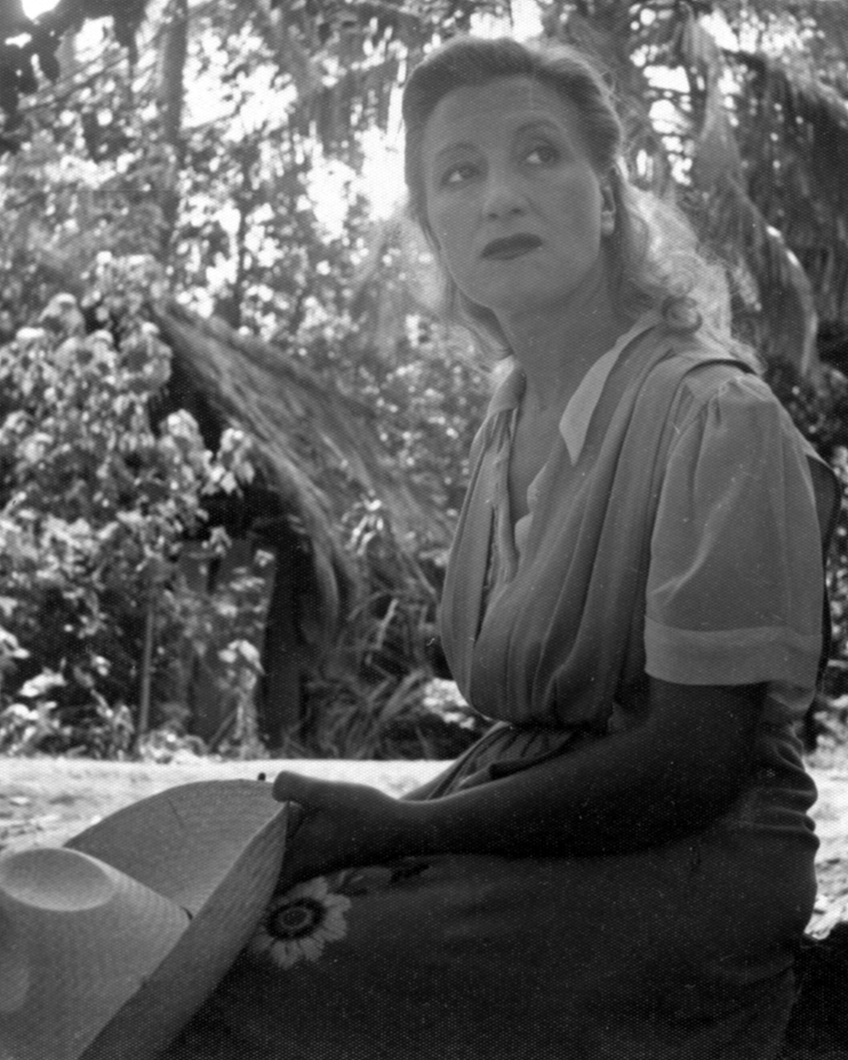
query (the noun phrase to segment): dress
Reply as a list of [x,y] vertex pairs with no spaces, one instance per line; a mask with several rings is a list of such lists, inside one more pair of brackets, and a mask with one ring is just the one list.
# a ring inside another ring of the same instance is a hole
[[646,710],[645,673],[679,684],[768,684],[751,782],[731,809],[705,831],[637,853],[618,856],[526,858],[445,856],[361,869],[312,881],[279,898],[255,939],[173,1053],[174,1060],[209,1057],[369,1060],[524,1060],[768,1060],[776,1055],[793,992],[792,960],[815,897],[814,857],[817,841],[807,812],[816,797],[793,728],[813,694],[821,645],[822,566],[809,451],[784,411],[758,377],[695,339],[674,337],[655,316],[647,316],[592,368],[564,414],[555,448],[528,495],[530,514],[513,529],[505,487],[509,448],[524,380],[515,370],[496,392],[473,448],[471,481],[453,549],[443,600],[443,641],[453,674],[469,703],[498,724],[449,771],[434,796],[486,781],[643,722]]

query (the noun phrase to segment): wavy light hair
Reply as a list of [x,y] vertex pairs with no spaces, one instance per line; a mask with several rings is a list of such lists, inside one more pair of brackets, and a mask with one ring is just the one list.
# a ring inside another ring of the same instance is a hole
[[[625,135],[612,90],[599,69],[582,53],[567,45],[520,43],[510,38],[486,39],[469,36],[456,37],[427,56],[413,71],[404,89],[405,176],[408,193],[407,214],[423,233],[438,262],[438,243],[428,223],[422,145],[428,121],[442,98],[459,88],[480,86],[500,77],[525,76],[553,90],[576,109],[591,163],[599,176],[608,177],[614,201],[616,225],[607,243],[610,289],[624,314],[634,318],[649,309],[659,310],[671,330],[688,334],[700,330],[720,341],[725,351],[755,363],[755,355],[730,337],[729,299],[724,269],[708,260],[699,250],[693,228],[678,209],[630,183],[624,161]],[[506,357],[510,351],[493,312],[465,297],[442,268],[440,310],[450,320],[467,326],[488,351]]]

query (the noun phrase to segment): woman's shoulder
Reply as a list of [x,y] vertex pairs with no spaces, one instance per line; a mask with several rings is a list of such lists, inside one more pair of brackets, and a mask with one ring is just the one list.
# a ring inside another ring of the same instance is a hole
[[742,423],[755,423],[761,416],[776,417],[790,429],[794,428],[787,413],[752,361],[737,354],[732,343],[724,344],[718,339],[696,333],[692,335],[676,335],[667,333],[664,338],[668,354],[657,362],[651,374],[653,387],[671,388],[675,395],[673,419],[677,431],[686,430],[696,419],[717,418],[725,420],[738,418]]

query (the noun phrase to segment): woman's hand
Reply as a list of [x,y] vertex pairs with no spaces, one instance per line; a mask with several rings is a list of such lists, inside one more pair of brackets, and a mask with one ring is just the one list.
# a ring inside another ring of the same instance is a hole
[[294,803],[281,876],[281,886],[285,888],[303,880],[346,867],[378,863],[413,853],[420,853],[424,834],[422,817],[414,803],[402,802],[366,785],[323,781],[284,771],[274,780],[273,795],[280,801]]

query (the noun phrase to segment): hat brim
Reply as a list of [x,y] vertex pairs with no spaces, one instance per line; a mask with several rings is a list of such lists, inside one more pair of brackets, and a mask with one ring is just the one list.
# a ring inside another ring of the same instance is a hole
[[[272,895],[280,870],[285,846],[287,807],[273,800],[269,784],[238,780],[202,782],[176,787],[127,807],[70,840],[66,845],[107,862],[182,906],[193,918],[174,948],[82,1053],[82,1060],[148,1060],[166,1047],[211,994],[249,938]],[[179,827],[174,829],[174,814],[179,818]]]

